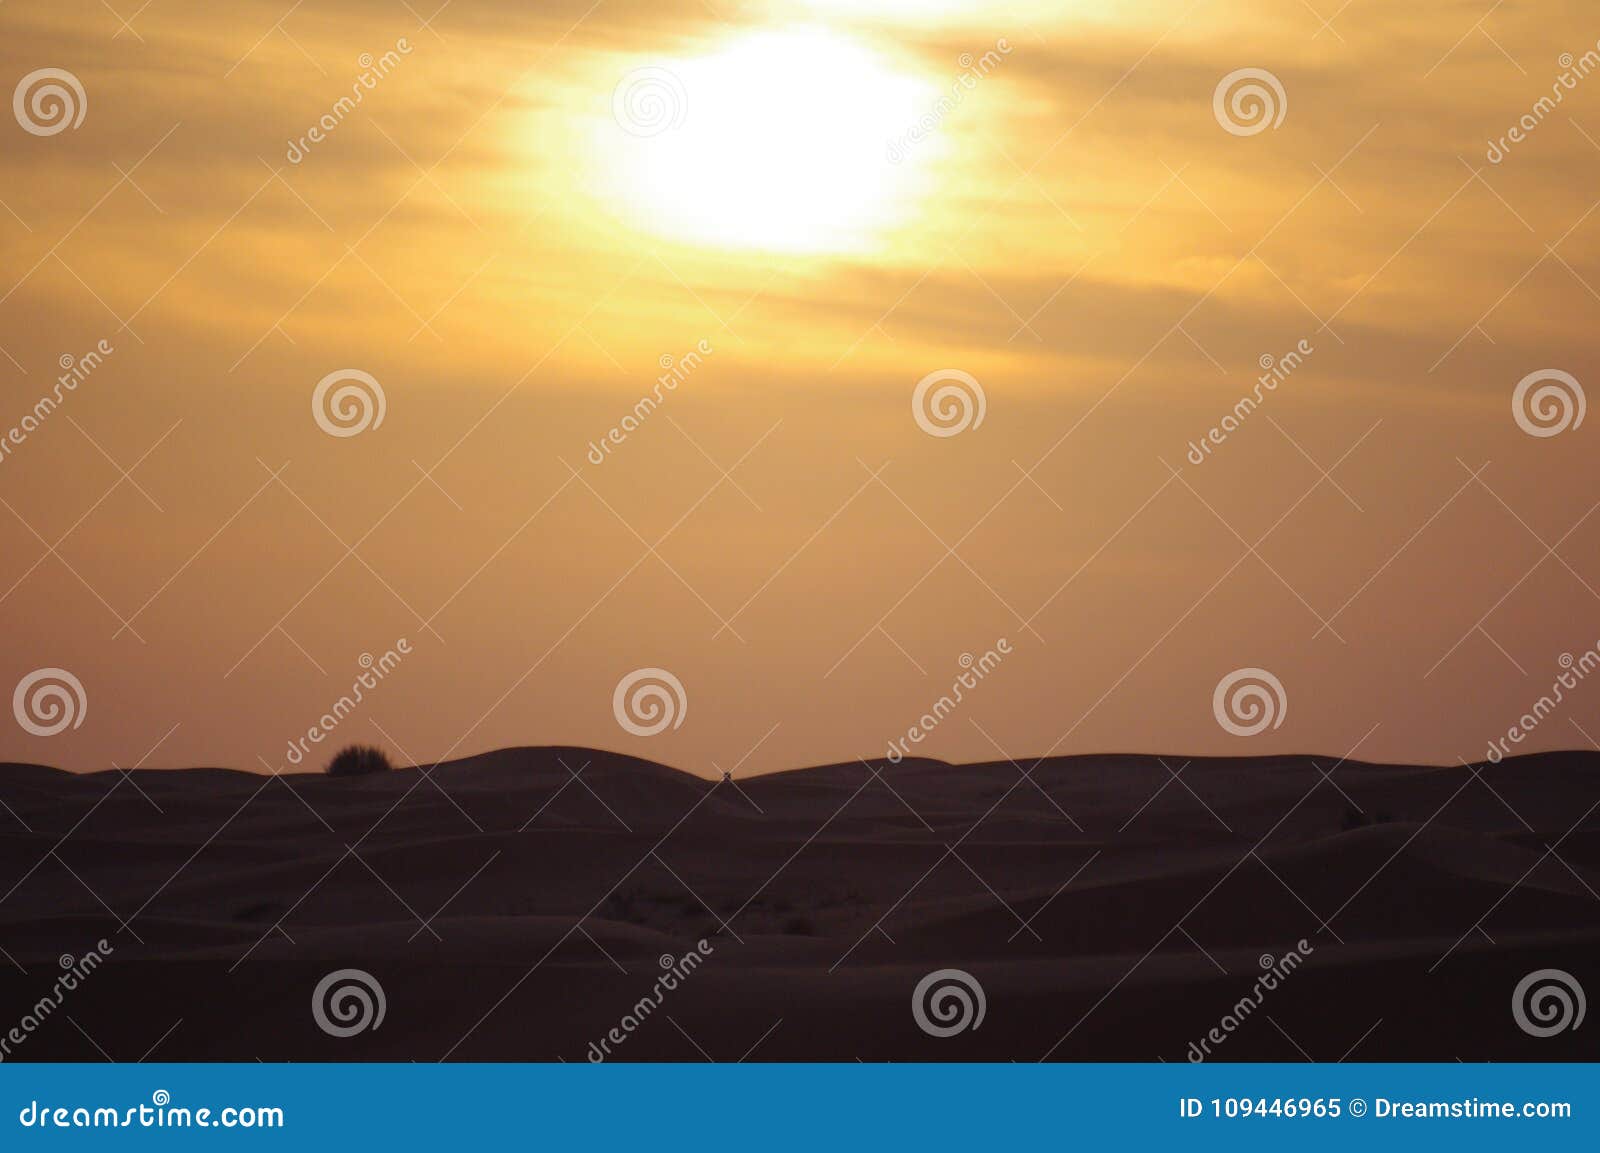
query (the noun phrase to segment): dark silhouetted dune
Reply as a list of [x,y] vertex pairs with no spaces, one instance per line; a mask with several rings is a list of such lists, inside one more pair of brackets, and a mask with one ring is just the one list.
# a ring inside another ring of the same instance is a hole
[[[1529,971],[1558,967],[1600,989],[1600,755],[1561,753],[1461,768],[1377,765],[1303,756],[1223,760],[1090,755],[1024,763],[854,762],[729,781],[708,780],[636,758],[578,748],[520,748],[362,777],[266,776],[216,769],[70,774],[34,765],[0,765],[0,993],[18,1018],[50,987],[62,955],[80,957],[104,937],[114,951],[12,1059],[136,1059],[152,1047],[164,1059],[585,1059],[591,1045],[634,1011],[669,963],[706,939],[709,956],[614,1048],[613,1059],[1181,1059],[1250,992],[1263,966],[1307,941],[1310,956],[1215,1047],[1214,1059],[1570,1059],[1596,1056],[1593,1027],[1538,1040],[1519,1030],[1509,1009],[1513,987]],[[339,967],[371,972],[388,1002],[382,1027],[344,1039],[324,1034],[310,1012],[317,981]],[[911,1014],[912,990],[929,971],[965,969],[985,990],[983,1025],[947,1039],[923,1033]]]

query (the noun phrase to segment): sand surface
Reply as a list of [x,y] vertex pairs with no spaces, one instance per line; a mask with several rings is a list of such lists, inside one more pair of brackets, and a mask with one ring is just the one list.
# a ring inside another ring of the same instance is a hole
[[[850,763],[716,783],[648,762],[585,749],[527,748],[365,778],[281,777],[213,769],[75,775],[37,766],[0,766],[0,1034],[51,989],[63,954],[80,957],[104,937],[114,952],[7,1059],[581,1060],[654,989],[663,957],[682,957],[704,938],[709,955],[610,1049],[618,1060],[1130,1059],[1179,1061],[1251,991],[1262,965],[1307,941],[1310,955],[1211,1049],[1219,1060],[1600,1059],[1600,1021],[1541,1040],[1513,1020],[1512,989],[1530,970],[1562,968],[1600,994],[1600,754],[1546,754],[1473,769],[1338,763],[1336,758],[1073,757],[1015,764]],[[310,1009],[318,979],[339,967],[371,972],[387,1001],[382,1025],[343,1039],[322,1032]],[[912,1017],[912,991],[924,974],[949,967],[969,972],[985,993],[982,1025],[947,1038],[927,1035]]]

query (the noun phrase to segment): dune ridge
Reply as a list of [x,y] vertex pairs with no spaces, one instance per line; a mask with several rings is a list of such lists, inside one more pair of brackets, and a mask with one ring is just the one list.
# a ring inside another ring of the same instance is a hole
[[[1473,766],[1386,765],[1307,755],[1236,759],[1089,754],[1024,762],[858,761],[721,780],[620,754],[572,747],[527,747],[349,779],[203,768],[68,773],[38,765],[0,764],[0,941],[7,955],[0,995],[20,1013],[55,959],[108,939],[115,955],[73,1001],[73,1021],[110,1053],[140,1051],[160,1037],[166,1059],[578,1059],[652,981],[657,959],[707,943],[713,955],[624,1051],[627,1060],[736,1058],[771,1026],[753,1058],[1178,1059],[1260,973],[1259,960],[1307,944],[1308,962],[1217,1055],[1226,1059],[1336,1058],[1360,1039],[1360,1058],[1562,1059],[1594,1054],[1582,1031],[1539,1042],[1517,1029],[1506,1006],[1512,985],[1528,970],[1555,966],[1600,980],[1600,753],[1544,753]],[[381,979],[392,1008],[382,1030],[343,1041],[320,1033],[305,1007],[311,986],[334,966],[360,967]],[[947,1039],[923,1034],[908,1011],[912,987],[926,971],[967,970],[984,986],[990,1010],[982,1029]],[[65,1021],[30,1038],[26,1059],[84,1059],[94,1052]]]

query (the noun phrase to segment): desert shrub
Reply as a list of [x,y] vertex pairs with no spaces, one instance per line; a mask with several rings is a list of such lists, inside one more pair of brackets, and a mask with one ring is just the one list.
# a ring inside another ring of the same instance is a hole
[[357,776],[390,771],[393,767],[384,751],[374,746],[350,745],[338,752],[327,765],[326,774],[332,776]]
[[1376,810],[1369,812],[1359,812],[1352,806],[1346,805],[1341,821],[1341,829],[1347,831],[1367,827],[1392,823],[1397,819],[1393,816],[1381,810]]

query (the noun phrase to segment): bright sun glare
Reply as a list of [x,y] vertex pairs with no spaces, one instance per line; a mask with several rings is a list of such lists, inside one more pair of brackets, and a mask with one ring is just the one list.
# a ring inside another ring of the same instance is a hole
[[602,190],[623,215],[638,227],[678,240],[710,246],[797,252],[857,252],[870,250],[889,225],[905,220],[936,142],[924,141],[907,156],[894,147],[938,99],[935,87],[899,73],[865,45],[836,33],[810,28],[746,34],[705,56],[655,63],[631,71],[616,87],[612,117],[601,128]]

